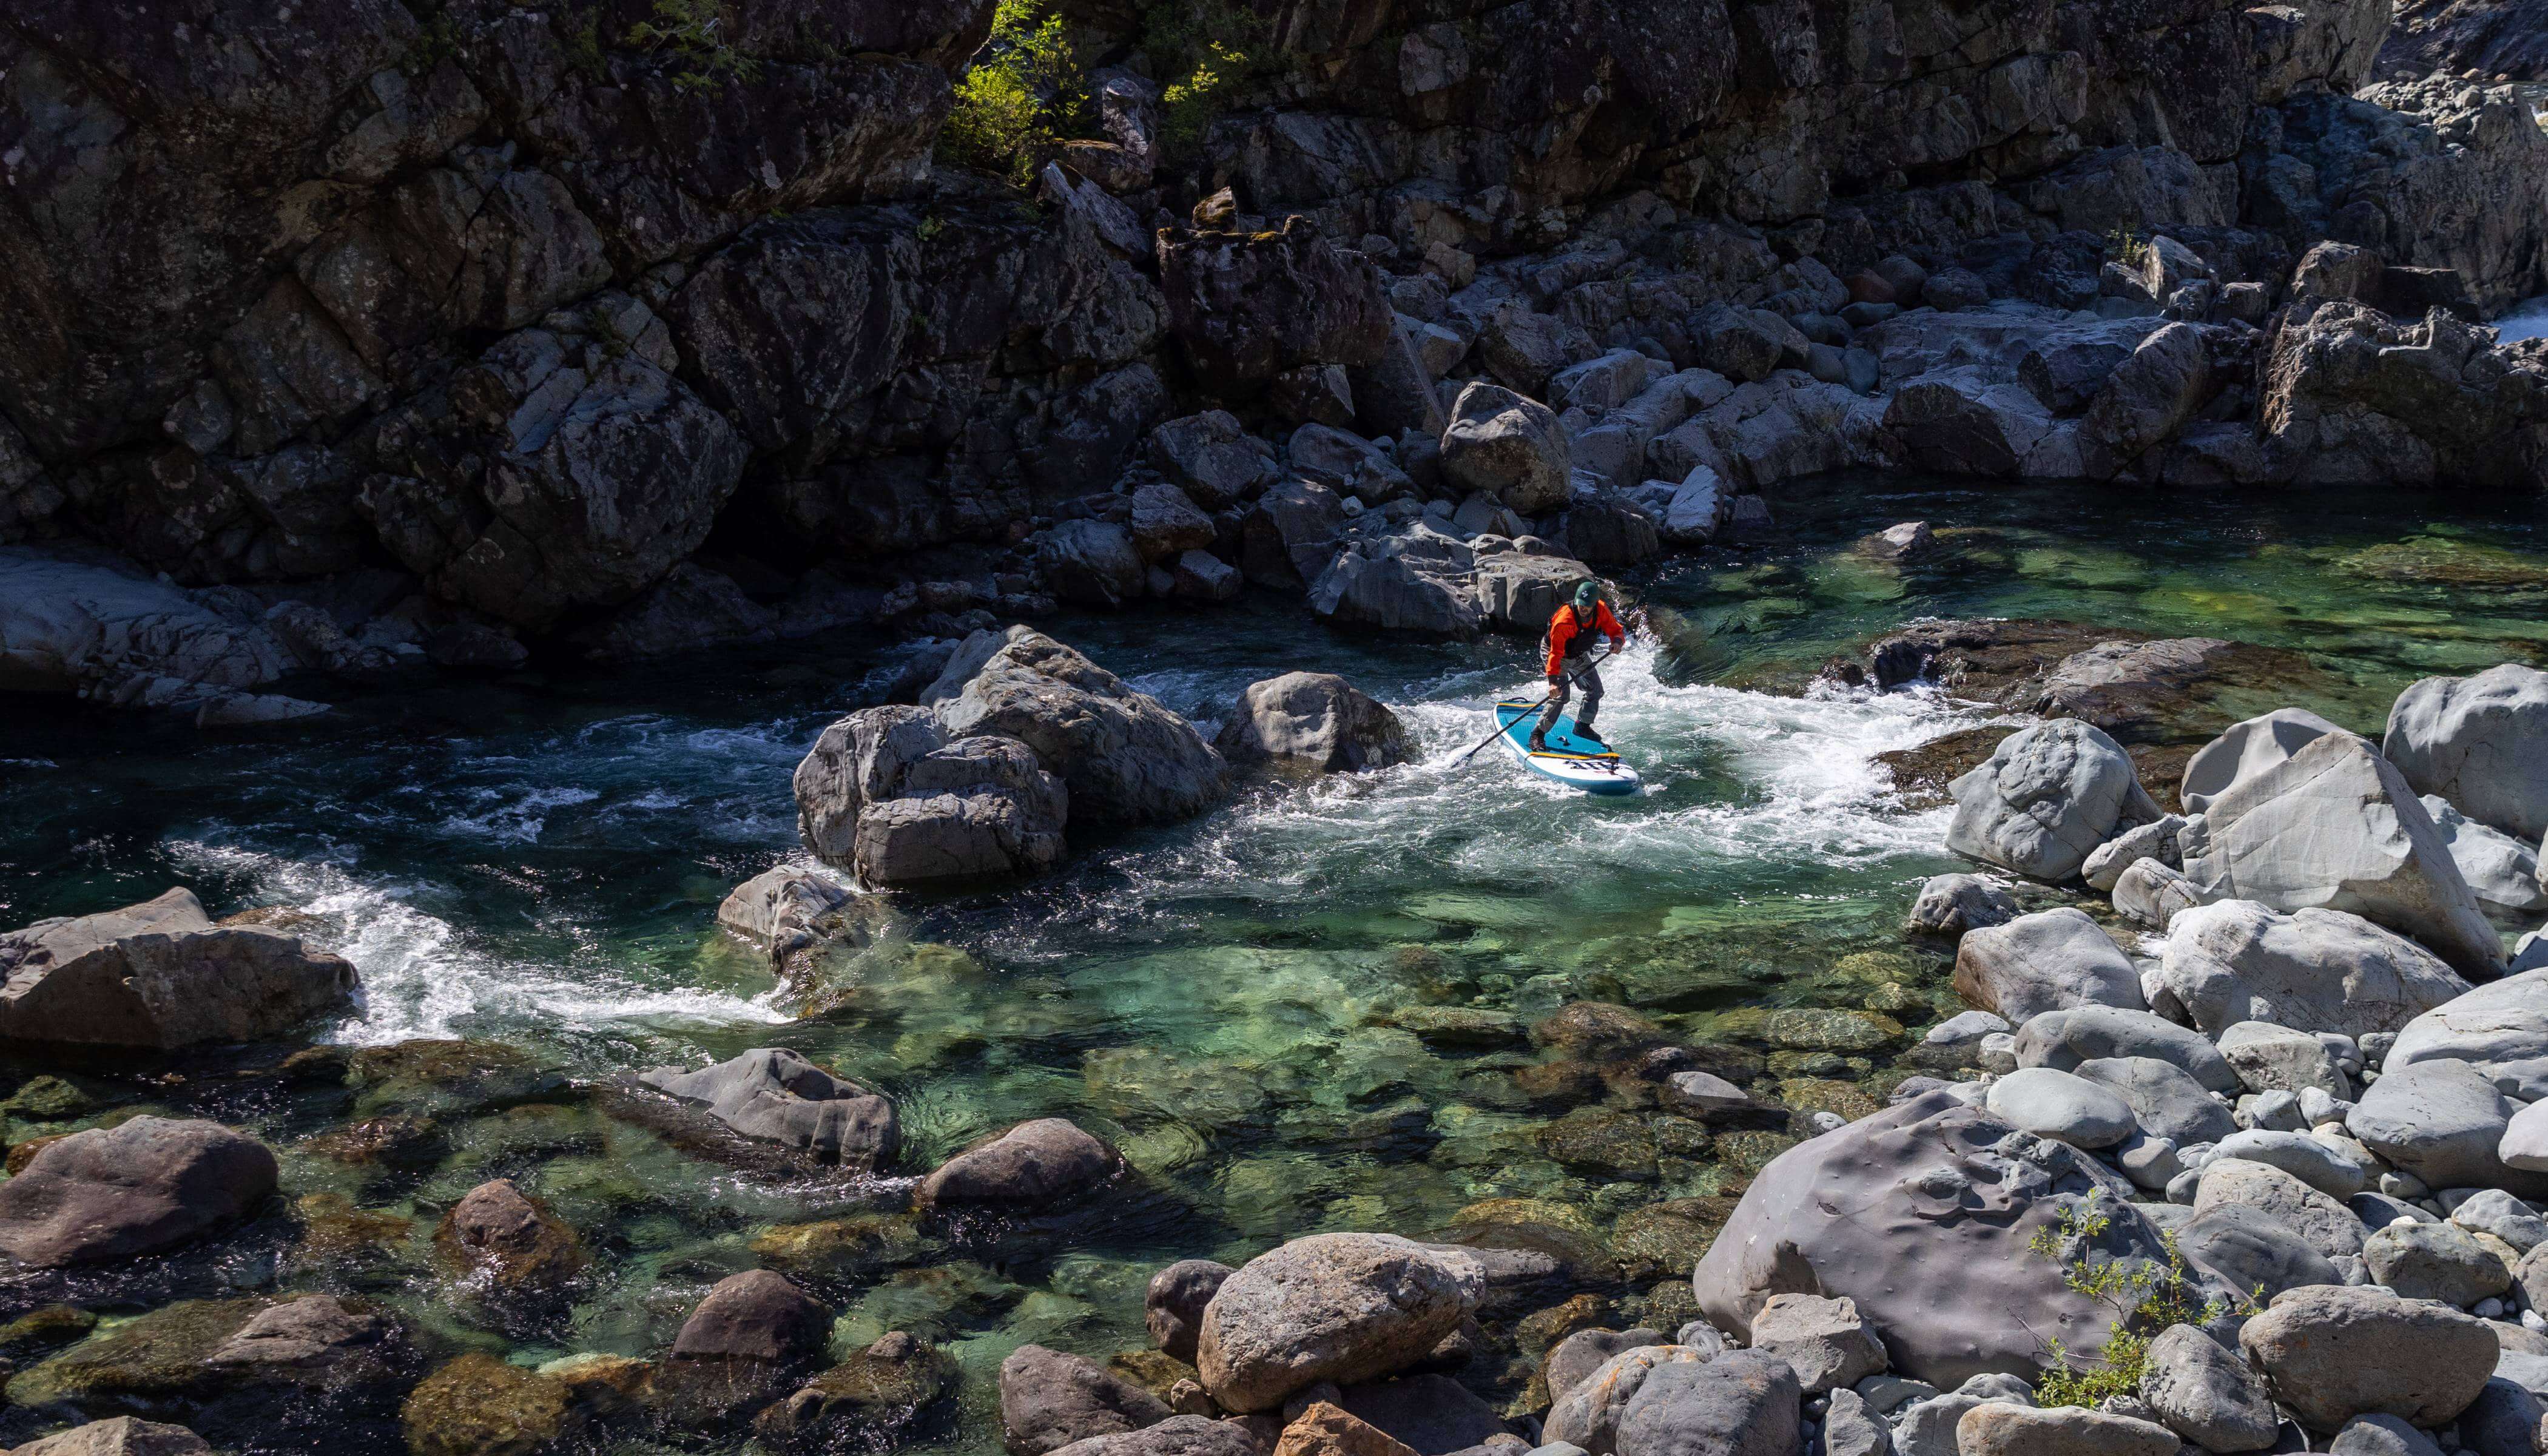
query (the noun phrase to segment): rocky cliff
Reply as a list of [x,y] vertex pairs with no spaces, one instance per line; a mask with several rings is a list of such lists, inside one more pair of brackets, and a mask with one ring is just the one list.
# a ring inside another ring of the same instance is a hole
[[[533,11],[493,0],[329,0],[285,14],[244,0],[31,0],[0,17],[0,542],[102,545],[257,630],[285,598],[319,598],[352,647],[283,654],[333,671],[349,654],[500,663],[522,638],[615,656],[887,618],[950,630],[967,611],[1231,593],[1241,577],[1314,592],[1327,613],[1449,632],[1530,624],[1502,554],[1615,565],[1730,527],[1748,492],[1843,464],[2195,483],[2323,479],[2294,421],[2355,440],[2415,439],[2411,480],[2530,488],[2543,453],[2538,362],[2445,330],[2541,289],[2548,139],[2508,90],[2410,80],[2358,92],[2391,26],[2387,0],[2240,8],[2208,0],[1252,0],[1247,7],[1059,0],[1089,105],[1043,98],[1078,136],[1018,162],[1032,194],[932,158],[966,66],[999,61],[993,0],[583,0]],[[1550,406],[1558,420],[1527,500],[1441,468],[1448,412],[1479,379]],[[2265,360],[2304,358],[2290,300],[2334,299],[2382,314],[2376,368],[2277,385]],[[2451,419],[2475,420],[2483,449],[2382,404],[2418,398],[2396,348],[2452,353]],[[1162,18],[1228,30],[1209,89],[1170,61]],[[2356,260],[2298,291],[2293,262],[2330,238]],[[2172,318],[2194,338],[2107,386]]]

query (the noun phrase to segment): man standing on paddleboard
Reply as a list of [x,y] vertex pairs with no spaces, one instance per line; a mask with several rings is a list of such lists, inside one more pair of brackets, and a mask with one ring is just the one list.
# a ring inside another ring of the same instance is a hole
[[1555,727],[1569,698],[1570,672],[1583,670],[1584,704],[1576,715],[1574,733],[1578,738],[1596,745],[1601,743],[1592,727],[1604,690],[1597,671],[1585,668],[1598,639],[1607,637],[1613,654],[1625,646],[1625,630],[1602,600],[1597,583],[1588,580],[1579,585],[1570,603],[1554,612],[1547,633],[1546,675],[1551,693],[1530,738],[1529,748],[1532,753],[1546,752],[1546,734]]

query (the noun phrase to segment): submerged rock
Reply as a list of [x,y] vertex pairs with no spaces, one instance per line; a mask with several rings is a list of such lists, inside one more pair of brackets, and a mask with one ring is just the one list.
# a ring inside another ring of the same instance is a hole
[[0,997],[0,1040],[28,1043],[174,1048],[207,1043],[255,1041],[287,1032],[318,1016],[350,1009],[359,980],[351,964],[335,955],[311,952],[295,937],[254,926],[214,925],[193,893],[181,886],[140,904],[89,916],[44,921],[0,936],[0,976],[9,983]]
[[111,1129],[91,1129],[49,1142],[0,1187],[0,1251],[23,1264],[48,1268],[116,1261],[172,1249],[248,1218],[262,1207],[277,1189],[278,1165],[271,1151],[254,1139],[213,1123],[142,1116]]
[[498,1326],[521,1331],[543,1325],[560,1315],[574,1282],[589,1260],[573,1229],[540,1202],[527,1196],[509,1179],[496,1179],[475,1188],[446,1214],[435,1231],[436,1254],[459,1279],[470,1300]]
[[1135,1430],[1163,1421],[1173,1412],[1153,1395],[1113,1376],[1090,1360],[1027,1343],[1003,1360],[997,1380],[1004,1444],[1012,1456],[1041,1456],[1059,1447],[1097,1436]]
[[1018,1125],[950,1158],[920,1183],[915,1196],[921,1208],[948,1211],[965,1205],[1021,1206],[1032,1212],[1082,1197],[1124,1173],[1127,1164],[1114,1147],[1063,1119],[1045,1119]]
[[787,1453],[837,1450],[846,1444],[895,1443],[957,1386],[959,1372],[954,1360],[922,1338],[894,1330],[765,1410],[754,1421],[754,1434],[765,1444]]
[[836,1077],[792,1050],[760,1048],[701,1070],[683,1073],[668,1067],[642,1073],[638,1080],[682,1101],[703,1106],[720,1122],[746,1137],[777,1142],[809,1152],[824,1161],[870,1167],[890,1160],[898,1145],[898,1120],[891,1100],[861,1084]]

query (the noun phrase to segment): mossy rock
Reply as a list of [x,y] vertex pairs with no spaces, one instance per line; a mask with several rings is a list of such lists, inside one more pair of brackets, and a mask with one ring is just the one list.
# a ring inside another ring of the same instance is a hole
[[1027,1296],[1027,1288],[1008,1281],[987,1266],[968,1260],[956,1260],[925,1268],[900,1270],[868,1293],[839,1320],[837,1337],[867,1345],[891,1332],[902,1331],[933,1340],[949,1338],[988,1324]]
[[1859,1079],[1872,1072],[1872,1063],[1864,1056],[1845,1056],[1831,1051],[1780,1051],[1770,1054],[1767,1065],[1768,1076],[1782,1079],[1801,1077],[1836,1079]]
[[563,1073],[538,1065],[526,1051],[503,1044],[458,1040],[419,1040],[356,1050],[346,1061],[345,1083],[358,1091],[356,1110],[362,1116],[395,1109],[429,1114],[450,1114],[552,1099],[571,1090]]
[[483,1353],[470,1352],[440,1367],[415,1387],[402,1409],[402,1422],[410,1456],[542,1456],[583,1437],[590,1420],[567,1382],[504,1363]]
[[1656,1159],[1659,1151],[1654,1135],[1641,1116],[1598,1107],[1580,1108],[1538,1130],[1537,1140],[1545,1155],[1571,1169],[1641,1181],[1657,1177]]
[[294,1272],[318,1272],[363,1288],[387,1288],[405,1284],[422,1265],[416,1238],[418,1223],[396,1214],[362,1209],[340,1194],[319,1191],[295,1201],[295,1212],[303,1232],[288,1256]]
[[1453,1215],[1445,1230],[1450,1241],[1481,1247],[1522,1249],[1544,1253],[1557,1260],[1574,1279],[1590,1283],[1607,1283],[1616,1278],[1615,1266],[1596,1223],[1579,1208],[1551,1200],[1523,1198],[1496,1198],[1470,1204]]
[[0,1114],[6,1114],[11,1120],[45,1123],[69,1121],[86,1115],[105,1104],[105,1100],[59,1076],[45,1074],[31,1078],[0,1104]]
[[1532,1312],[1514,1323],[1513,1334],[1514,1346],[1525,1355],[1538,1357],[1569,1336],[1583,1329],[1601,1327],[1612,1312],[1609,1300],[1593,1292],[1582,1292],[1561,1303]]
[[1764,1039],[1785,1049],[1842,1052],[1862,1052],[1876,1049],[1902,1040],[1906,1033],[1900,1022],[1879,1013],[1842,1009],[1794,1008],[1771,1012],[1766,1019]]
[[1179,1380],[1200,1380],[1197,1368],[1160,1350],[1144,1348],[1120,1352],[1109,1357],[1107,1364],[1109,1371],[1124,1380],[1150,1392],[1164,1402]]
[[228,1378],[202,1363],[251,1318],[274,1303],[264,1298],[211,1301],[184,1301],[94,1331],[87,1339],[14,1376],[5,1387],[8,1404],[20,1407],[70,1406],[95,1418],[122,1413],[149,1415],[217,1393]]
[[2355,575],[2378,580],[2462,587],[2548,587],[2548,564],[2499,547],[2441,536],[2426,535],[2369,547],[2339,559],[2341,568]]
[[1611,1231],[1610,1246],[1624,1277],[1636,1282],[1671,1276],[1687,1277],[1732,1213],[1737,1202],[1734,1198],[1710,1197],[1671,1200],[1630,1211],[1619,1218]]
[[1852,1123],[1882,1110],[1880,1102],[1853,1083],[1826,1078],[1798,1077],[1781,1081],[1776,1088],[1779,1101],[1801,1115],[1828,1111]]
[[1630,1302],[1636,1307],[1633,1317],[1640,1325],[1670,1332],[1677,1331],[1684,1324],[1702,1318],[1695,1291],[1689,1279],[1685,1276],[1664,1280],[1649,1287],[1641,1301]]
[[907,1216],[875,1214],[774,1227],[754,1238],[750,1248],[763,1265],[815,1280],[862,1280],[892,1267],[915,1262],[927,1249],[914,1221]]
[[38,1308],[0,1326],[0,1357],[22,1363],[30,1358],[75,1342],[91,1333],[99,1322],[97,1316],[75,1306],[58,1304]]
[[[812,1379],[760,1413],[753,1425],[762,1445],[780,1453],[886,1449],[898,1443],[956,1389],[959,1376],[957,1362],[926,1341],[897,1330],[884,1335],[852,1358]],[[1179,1365],[1189,1378],[1193,1369]]]
[[1429,1046],[1459,1048],[1507,1046],[1525,1044],[1529,1035],[1524,1021],[1513,1013],[1471,1007],[1417,1005],[1400,1008],[1392,1017],[1397,1027]]
[[1917,974],[1917,963],[1911,956],[1896,951],[1861,951],[1842,956],[1832,963],[1831,972],[1836,976],[1856,981],[1880,983],[1900,980]]
[[1749,1130],[1723,1133],[1717,1136],[1716,1148],[1720,1164],[1734,1173],[1746,1178],[1757,1173],[1781,1153],[1803,1140],[1787,1134],[1761,1130]]
[[447,1151],[447,1141],[440,1124],[429,1118],[404,1114],[392,1114],[361,1120],[303,1139],[297,1146],[298,1151],[350,1166],[418,1171],[434,1166]]

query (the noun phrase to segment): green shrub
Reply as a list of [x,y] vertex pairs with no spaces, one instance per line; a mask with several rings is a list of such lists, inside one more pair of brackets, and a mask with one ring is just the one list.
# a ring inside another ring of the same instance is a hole
[[1163,94],[1162,141],[1172,153],[1183,153],[1195,147],[1246,83],[1266,73],[1271,46],[1266,22],[1251,10],[1221,0],[1171,1],[1150,6],[1143,19],[1142,46],[1158,75],[1168,79]]
[[2100,1207],[2100,1195],[2092,1193],[2082,1206],[2064,1207],[2056,1224],[2039,1229],[2029,1244],[2030,1253],[2063,1264],[2065,1286],[2114,1310],[2102,1354],[2093,1358],[2071,1354],[2057,1338],[2044,1340],[2045,1369],[2037,1381],[2037,1400],[2046,1408],[2072,1406],[2094,1409],[2111,1396],[2137,1394],[2144,1371],[2149,1344],[2157,1335],[2176,1323],[2203,1324],[2228,1313],[2230,1306],[2221,1300],[2198,1300],[2199,1291],[2171,1231],[2159,1230],[2167,1261],[2163,1267],[2148,1260],[2090,1262],[2085,1250],[2111,1227],[2111,1216]]
[[1084,134],[1090,107],[1088,87],[1059,16],[1047,12],[1046,0],[1000,0],[989,40],[956,87],[955,106],[940,138],[941,155],[955,164],[999,174],[1022,186],[1064,137]]
[[734,49],[725,38],[725,18],[722,0],[655,0],[652,10],[654,20],[633,26],[624,38],[629,46],[672,57],[681,67],[674,75],[679,88],[693,91],[733,81],[751,82],[759,78],[761,62]]

